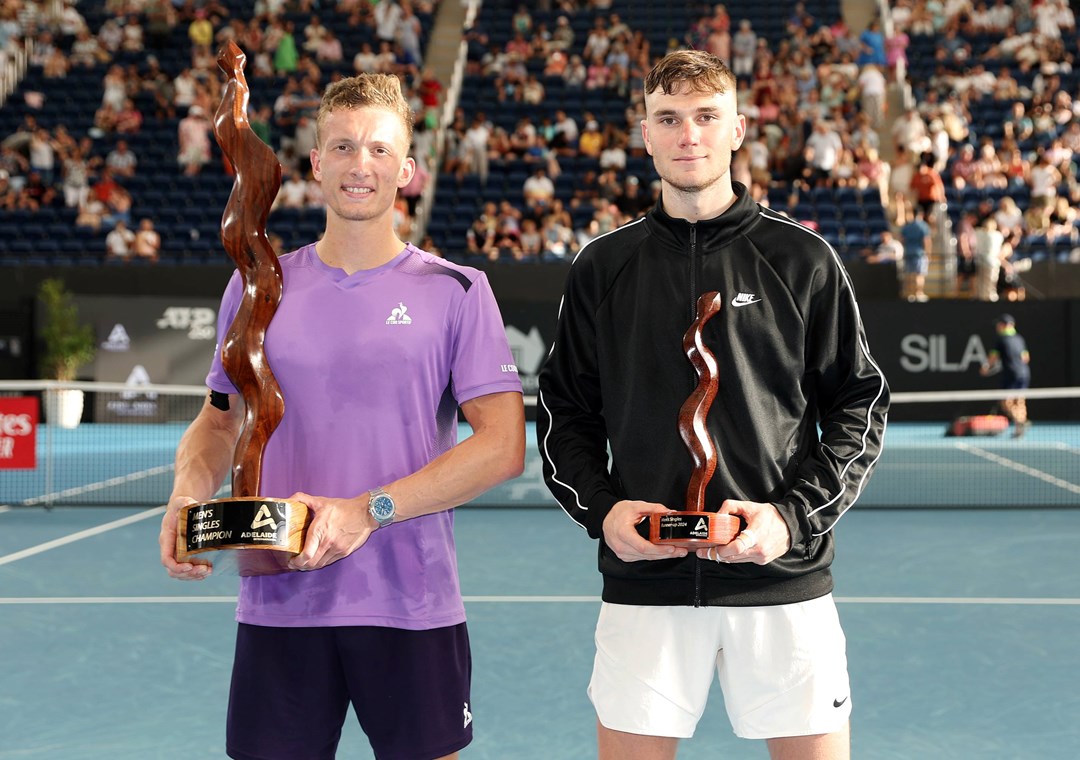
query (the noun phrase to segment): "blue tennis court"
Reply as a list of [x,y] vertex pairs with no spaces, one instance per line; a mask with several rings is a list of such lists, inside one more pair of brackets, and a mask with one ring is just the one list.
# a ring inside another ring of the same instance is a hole
[[[1079,652],[1073,643],[1080,626],[1080,568],[1075,560],[1080,520],[1080,426],[1040,421],[1025,437],[948,438],[943,423],[891,423],[878,472],[857,506],[838,524],[837,597],[847,636],[853,687],[853,757],[866,758],[1054,758],[1071,756],[1080,742]],[[236,578],[216,577],[194,585],[170,580],[158,564],[156,538],[162,509],[119,505],[155,494],[148,503],[163,502],[171,481],[170,463],[184,424],[145,424],[106,432],[101,424],[51,432],[39,444],[39,458],[51,460],[37,471],[0,474],[0,759],[223,758],[224,718],[232,658]],[[477,738],[462,757],[493,760],[594,758],[594,715],[585,693],[591,666],[600,581],[595,565],[596,545],[554,506],[542,482],[539,459],[530,447],[526,473],[457,511],[459,560],[474,651],[473,711]],[[767,757],[764,745],[732,736],[717,688],[695,738],[683,743],[679,758]],[[351,721],[343,736],[341,756],[371,758],[365,738]]]
[[[885,449],[874,476],[858,504],[862,507],[907,507],[944,506],[1007,507],[1018,505],[1053,507],[1080,506],[1080,424],[1039,421],[1022,440],[1006,436],[957,438],[946,437],[947,423],[893,422],[887,428]],[[173,455],[187,423],[163,424],[94,424],[48,431],[38,442],[39,460],[44,463],[37,470],[0,472],[0,504],[17,505],[58,504],[141,505],[163,503],[171,488]],[[543,506],[552,502],[543,481],[539,456],[531,444],[524,475],[481,496],[476,504],[502,506]],[[529,441],[535,442],[535,426],[529,422]],[[461,424],[459,438],[469,435],[468,425]]]
[[[1071,756],[1080,742],[1080,694],[1075,687],[1080,658],[1074,639],[1080,626],[1080,570],[1075,560],[1080,521],[1073,510],[855,510],[838,524],[837,598],[846,630],[854,691],[853,756],[863,758],[1055,758]],[[170,580],[157,564],[156,536],[161,511],[100,507],[22,508],[0,511],[0,758],[198,759],[223,757],[224,717],[233,646],[233,601],[238,579],[223,577],[192,585]],[[595,545],[556,509],[464,508],[458,511],[460,567],[474,649],[475,742],[463,756],[480,759],[571,759],[595,757],[592,710],[586,695],[600,582],[594,566]],[[680,758],[767,757],[763,745],[733,737],[717,689],[695,738],[684,743]],[[347,724],[341,756],[371,758],[359,729]]]

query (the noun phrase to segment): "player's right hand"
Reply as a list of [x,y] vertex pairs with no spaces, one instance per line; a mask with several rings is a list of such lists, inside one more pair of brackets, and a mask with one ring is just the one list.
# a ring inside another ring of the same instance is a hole
[[166,569],[170,577],[182,580],[202,580],[211,574],[212,566],[208,561],[201,561],[197,564],[188,562],[182,563],[176,561],[177,522],[179,510],[186,505],[197,503],[193,498],[179,496],[172,498],[166,508],[159,536],[159,543],[161,563]]
[[679,558],[687,555],[688,549],[667,545],[654,545],[639,534],[636,526],[651,514],[672,511],[663,505],[640,501],[623,500],[616,503],[604,519],[603,530],[605,543],[619,558],[625,562]]

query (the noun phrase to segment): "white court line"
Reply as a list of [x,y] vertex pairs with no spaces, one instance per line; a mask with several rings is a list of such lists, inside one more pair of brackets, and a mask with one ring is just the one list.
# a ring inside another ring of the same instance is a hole
[[1041,480],[1054,486],[1071,492],[1075,494],[1080,494],[1080,486],[1053,476],[1040,470],[1026,466],[1015,461],[998,455],[984,449],[964,443],[958,443],[957,448],[1000,465]]
[[0,565],[6,564],[90,537],[161,514],[165,511],[165,507],[161,506],[91,528],[81,531],[10,554],[0,557]]
[[[906,604],[959,605],[1080,606],[1080,598],[955,597],[835,597],[837,604],[874,604],[883,605]],[[235,596],[176,597],[169,596],[151,597],[0,597],[0,605],[116,604],[157,604],[232,603],[237,601]],[[464,596],[465,603],[600,603],[600,597],[587,596]]]
[[115,486],[124,484],[172,471],[175,464],[158,466],[137,472],[81,486],[72,487],[61,491],[30,498],[22,502],[22,506],[32,506],[40,504],[51,504],[58,500],[83,495]]

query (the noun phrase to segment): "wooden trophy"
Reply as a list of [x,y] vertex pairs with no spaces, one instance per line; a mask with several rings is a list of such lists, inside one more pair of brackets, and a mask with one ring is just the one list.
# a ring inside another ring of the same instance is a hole
[[222,49],[216,61],[228,79],[214,122],[215,137],[236,177],[221,225],[222,243],[243,277],[243,298],[222,346],[222,364],[246,403],[246,417],[234,454],[232,470],[232,498],[218,499],[182,507],[178,516],[177,561],[199,563],[202,556],[211,561],[216,572],[236,570],[240,576],[265,575],[291,571],[286,563],[303,549],[304,531],[310,521],[309,508],[298,502],[259,496],[263,454],[266,443],[284,415],[284,398],[269,366],[264,348],[265,333],[282,296],[282,271],[266,233],[266,220],[281,183],[281,167],[273,151],[251,130],[247,115],[249,89],[243,71],[247,56],[230,40]]
[[719,312],[723,300],[718,292],[707,292],[698,298],[696,318],[683,338],[684,351],[696,370],[699,380],[697,387],[680,409],[678,420],[679,433],[695,461],[687,492],[686,510],[650,515],[649,539],[652,543],[696,549],[728,544],[740,531],[740,521],[737,516],[704,511],[704,495],[707,484],[715,472],[717,461],[716,450],[706,426],[707,414],[718,390],[718,370],[715,355],[703,344],[702,333],[705,323]]

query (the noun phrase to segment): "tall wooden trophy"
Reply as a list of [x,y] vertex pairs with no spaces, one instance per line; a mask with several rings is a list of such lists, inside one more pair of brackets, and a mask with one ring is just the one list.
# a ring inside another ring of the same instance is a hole
[[228,79],[214,122],[215,138],[235,173],[234,185],[221,224],[222,243],[243,277],[243,297],[221,349],[223,366],[246,403],[246,417],[235,450],[232,469],[232,497],[182,507],[178,516],[177,561],[199,563],[201,557],[212,561],[215,571],[236,572],[244,576],[273,574],[290,571],[286,563],[303,549],[304,530],[311,519],[306,504],[260,496],[260,484],[263,454],[266,443],[284,415],[284,398],[269,366],[264,348],[265,334],[282,296],[282,271],[266,233],[266,220],[281,183],[281,167],[273,151],[252,132],[247,115],[249,89],[243,71],[247,56],[230,40],[219,53],[217,63]]
[[739,533],[740,521],[737,516],[705,511],[704,506],[704,492],[717,466],[717,452],[707,429],[706,417],[718,390],[718,368],[715,356],[703,342],[702,333],[705,323],[720,311],[722,301],[720,293],[708,292],[698,298],[696,317],[683,339],[683,349],[697,372],[699,383],[680,410],[678,420],[679,433],[694,461],[694,468],[688,486],[685,510],[650,515],[649,539],[652,543],[682,547],[693,550],[727,544]]

